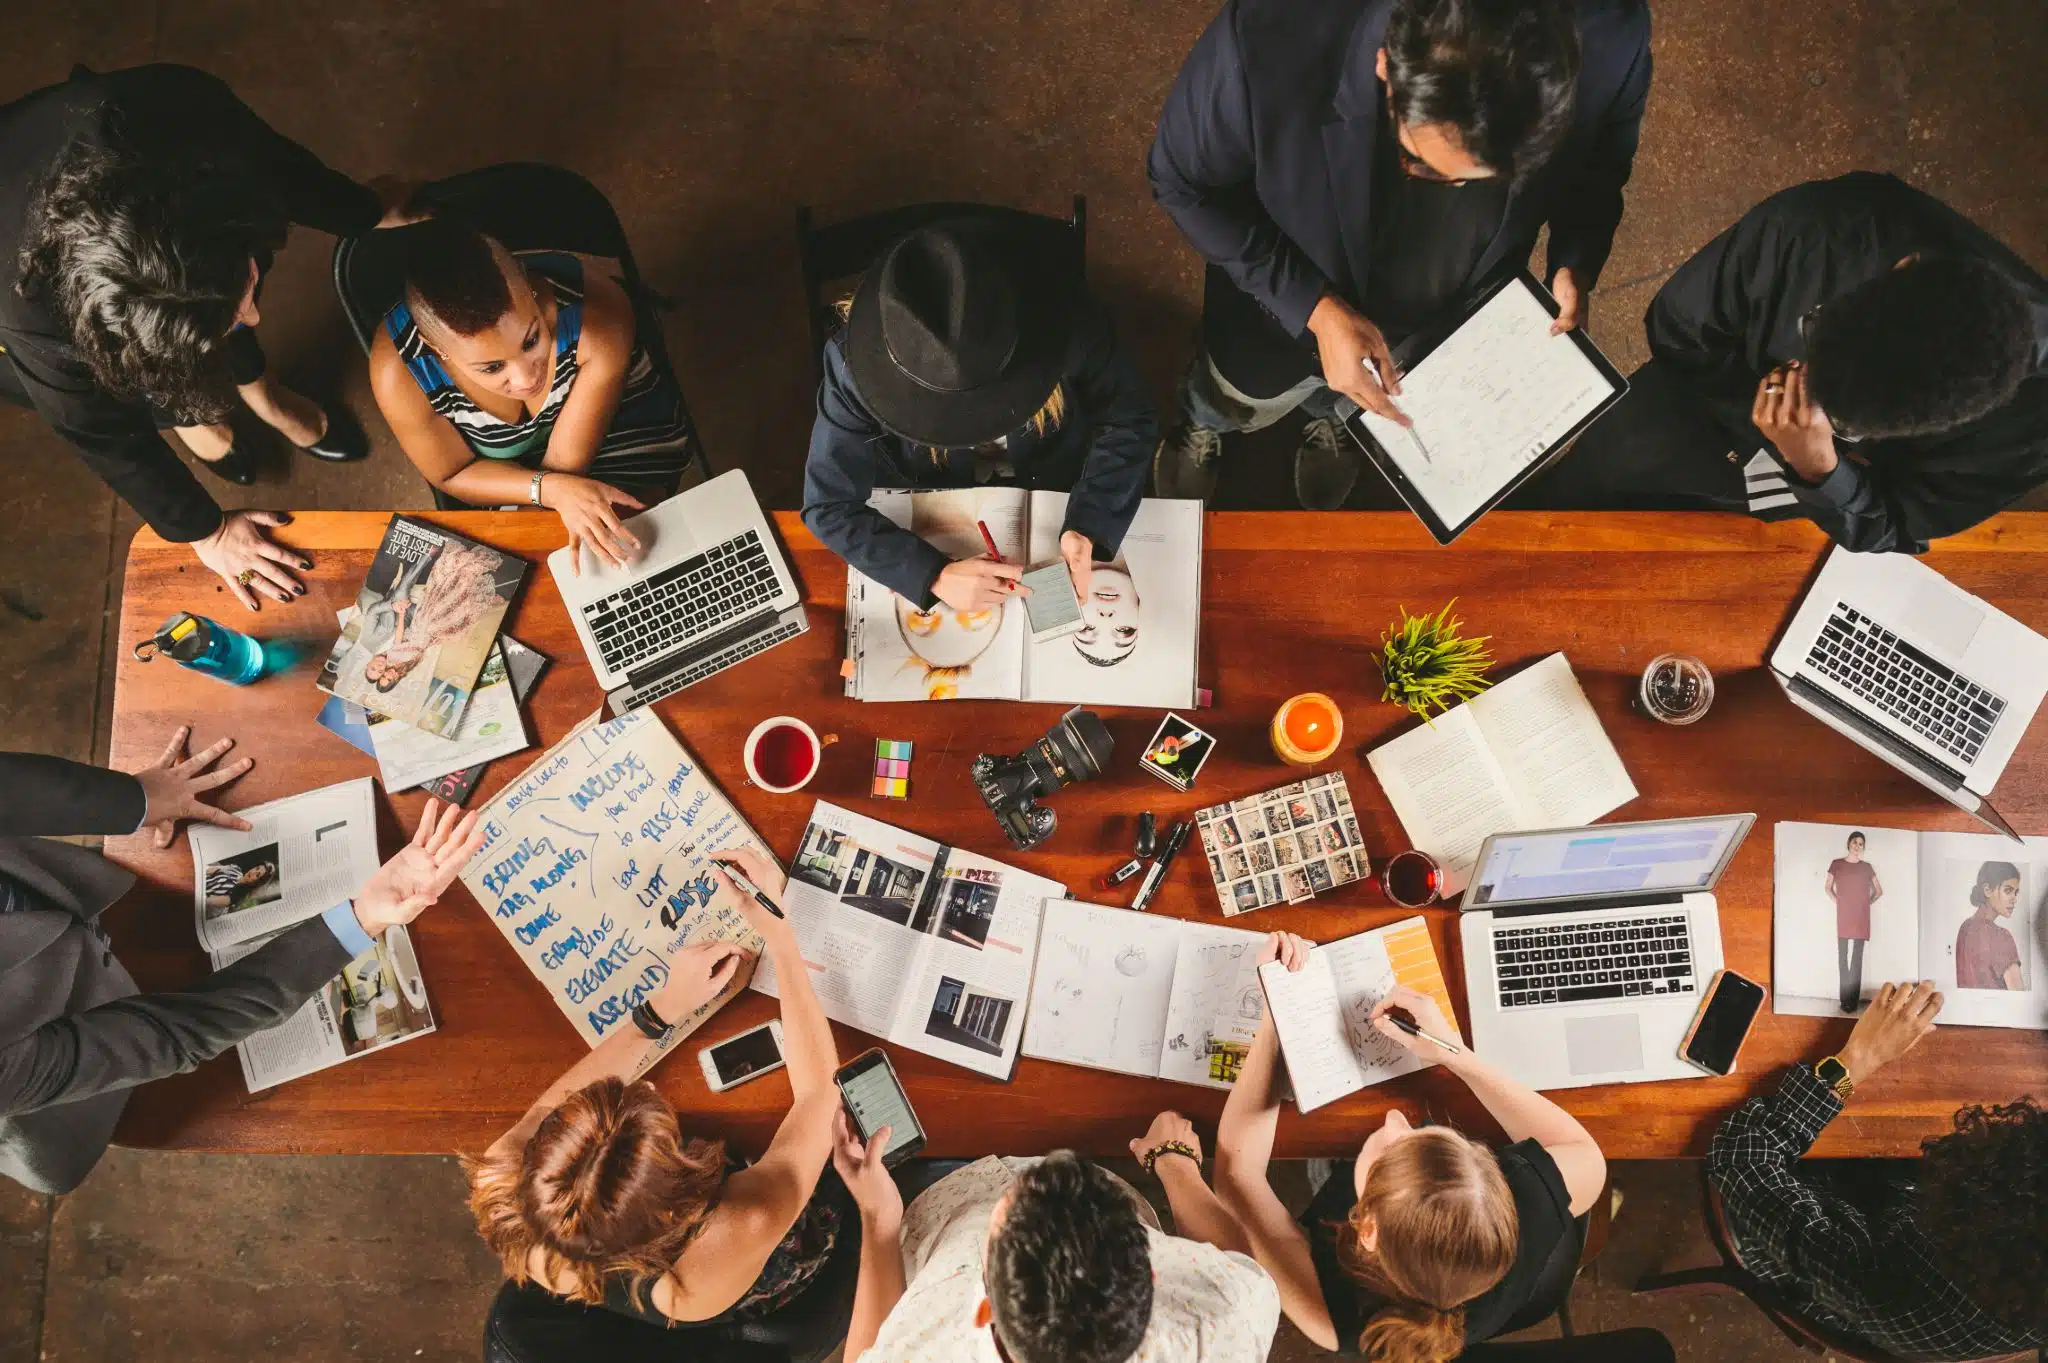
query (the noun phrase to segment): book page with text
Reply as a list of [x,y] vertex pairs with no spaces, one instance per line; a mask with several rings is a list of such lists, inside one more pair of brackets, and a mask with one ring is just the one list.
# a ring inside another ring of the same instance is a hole
[[1488,745],[1468,706],[1462,705],[1368,752],[1368,763],[1413,845],[1435,858],[1444,871],[1443,897],[1447,898],[1461,891],[1469,878],[1481,844],[1491,834],[1513,828],[1535,826],[1526,821],[1531,813],[1516,800],[1515,788]]
[[1565,827],[1588,824],[1634,798],[1639,794],[1578,681],[1564,652],[1554,653],[1474,698],[1467,706],[1502,765],[1522,807],[1533,820],[1521,827]]

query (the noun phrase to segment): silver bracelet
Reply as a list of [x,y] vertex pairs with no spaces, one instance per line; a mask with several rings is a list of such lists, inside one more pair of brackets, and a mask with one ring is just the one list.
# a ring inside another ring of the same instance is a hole
[[537,507],[542,506],[541,489],[546,470],[533,472],[530,489],[530,499],[533,505]]

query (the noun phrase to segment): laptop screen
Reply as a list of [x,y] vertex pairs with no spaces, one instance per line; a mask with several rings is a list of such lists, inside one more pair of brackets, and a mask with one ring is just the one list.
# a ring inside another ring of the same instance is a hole
[[1754,819],[1752,814],[1495,835],[1488,841],[1464,901],[1464,909],[1548,901],[1705,890],[1714,884]]

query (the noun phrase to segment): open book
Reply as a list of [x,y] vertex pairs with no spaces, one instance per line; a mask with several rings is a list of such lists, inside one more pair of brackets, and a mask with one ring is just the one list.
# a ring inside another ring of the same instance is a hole
[[[1258,969],[1299,1109],[1305,1113],[1360,1089],[1427,1067],[1432,1062],[1384,1037],[1368,1020],[1373,1009],[1397,982],[1434,998],[1455,1029],[1456,1014],[1423,917],[1416,916],[1314,948],[1303,971],[1292,974],[1277,960]],[[1462,1034],[1443,1039],[1462,1043]]]
[[[942,605],[930,613],[849,568],[847,611],[848,657],[854,664],[844,690],[851,698],[874,701],[974,698],[1185,708],[1194,705],[1201,601],[1202,505],[1196,500],[1145,499],[1113,561],[1097,563],[1079,629],[1033,644],[1024,601],[1013,598],[1000,610],[958,613]],[[987,553],[976,522],[986,524],[1005,562],[1028,566],[1057,562],[1068,494],[1003,487],[927,491],[880,490],[869,504],[958,561]]]
[[[362,778],[239,811],[253,826],[247,833],[196,823],[188,829],[195,863],[195,923],[200,943],[217,969],[249,955],[274,936],[353,897],[379,868],[372,780]],[[407,928],[395,925],[282,1024],[246,1038],[236,1049],[251,1093],[434,1031],[436,1025]]]
[[1843,1016],[1842,998],[1871,999],[1883,983],[1932,979],[1945,998],[1937,1023],[2048,1030],[2048,838],[2028,837],[2021,846],[2000,835],[1910,831],[1869,826],[1783,822],[1776,824],[1773,970],[1774,1012],[1815,1016]]
[[[1002,1080],[1014,1070],[1045,900],[1065,897],[1065,886],[820,801],[815,804],[790,870],[785,906],[827,1016],[897,1044]],[[774,962],[762,959],[752,987],[779,998]]]
[[1566,656],[1559,651],[1416,729],[1371,750],[1367,760],[1413,844],[1436,859],[1445,872],[1445,896],[1462,891],[1481,845],[1489,835],[1506,831],[1570,827],[1590,823],[1636,797],[1638,792],[1577,681]]
[[1264,1014],[1255,956],[1264,934],[1061,899],[1047,902],[1038,945],[1039,957],[1023,1039],[1024,1056],[1225,1089],[1233,1084]]

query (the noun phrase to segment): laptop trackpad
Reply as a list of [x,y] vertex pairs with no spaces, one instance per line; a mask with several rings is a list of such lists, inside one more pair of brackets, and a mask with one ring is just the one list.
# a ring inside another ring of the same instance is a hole
[[1973,606],[1965,596],[1943,582],[1921,582],[1913,589],[1902,620],[1903,632],[1929,644],[1950,662],[1959,662],[1967,651],[1984,618],[1984,613]]
[[1568,1064],[1571,1075],[1578,1076],[1635,1071],[1644,1067],[1639,1021],[1635,1015],[1624,1013],[1609,1015],[1566,1019],[1564,1023]]

